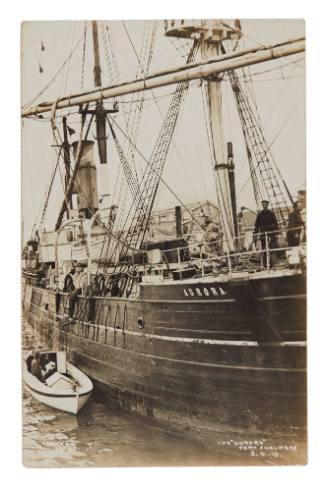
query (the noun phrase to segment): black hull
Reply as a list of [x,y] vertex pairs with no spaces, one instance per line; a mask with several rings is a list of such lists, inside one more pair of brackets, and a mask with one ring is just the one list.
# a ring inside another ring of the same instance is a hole
[[75,315],[83,311],[83,320],[68,324],[64,319],[68,308],[67,296],[62,294],[59,300],[53,292],[25,285],[24,294],[24,309],[28,319],[49,347],[67,349],[73,362],[90,376],[109,397],[128,410],[153,419],[203,441],[215,449],[222,434],[233,434],[237,438],[282,438],[286,435],[289,442],[302,440],[302,451],[306,444],[306,376],[305,281],[302,275],[294,275],[225,282],[212,281],[197,283],[176,282],[171,284],[142,286],[138,299],[97,298],[87,302],[82,296],[75,307]]

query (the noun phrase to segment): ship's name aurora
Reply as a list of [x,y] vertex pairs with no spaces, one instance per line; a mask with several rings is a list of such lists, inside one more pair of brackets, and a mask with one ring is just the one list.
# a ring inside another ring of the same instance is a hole
[[220,287],[217,288],[213,287],[207,287],[209,288],[204,287],[200,288],[199,287],[195,288],[184,288],[183,291],[185,297],[192,297],[196,296],[201,297],[205,296],[206,297],[212,296],[219,297],[226,295],[226,292]]

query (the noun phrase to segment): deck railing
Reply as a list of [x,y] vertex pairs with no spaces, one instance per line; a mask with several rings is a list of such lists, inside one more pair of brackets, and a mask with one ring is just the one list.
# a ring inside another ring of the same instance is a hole
[[[246,249],[246,234],[235,237],[235,244],[245,244],[242,250],[230,251],[227,241],[221,239],[214,241],[190,241],[184,246],[162,250],[157,262],[149,262],[148,250],[136,252],[143,252],[144,263],[135,262],[135,268],[131,273],[123,272],[122,276],[126,274],[135,280],[135,289],[143,276],[161,275],[163,277],[172,277],[174,271],[180,271],[180,278],[187,277],[187,273],[183,274],[184,269],[192,268],[197,271],[189,272],[191,277],[202,277],[209,275],[231,274],[237,272],[252,272],[264,270],[269,271],[275,268],[297,267],[305,265],[305,226],[290,228],[256,234],[252,234],[252,240]],[[58,238],[63,226],[58,232],[55,248],[56,252],[55,284],[57,291],[59,288],[59,263],[57,250]],[[102,272],[103,276],[109,281],[116,274],[107,270]],[[92,284],[91,271],[91,263],[89,259],[88,268],[88,285]],[[292,234],[296,245],[290,245]],[[89,243],[91,234],[91,226],[89,232]],[[133,261],[133,256],[129,259]]]
[[[226,272],[241,271],[243,262],[243,270],[256,267],[261,269],[270,270],[276,266],[274,259],[287,259],[288,255],[291,261],[283,264],[286,265],[299,264],[304,256],[304,247],[306,243],[305,236],[305,228],[303,226],[286,229],[282,229],[276,231],[253,234],[253,239],[248,248],[241,251],[230,251],[226,246],[225,241],[221,240],[213,242],[200,241],[191,243],[186,246],[163,250],[161,261],[151,265],[154,268],[159,272],[161,268],[163,274],[167,267],[166,255],[175,255],[176,259],[176,268],[179,272],[191,265],[197,267],[201,276],[205,276],[207,267],[217,267]],[[289,233],[298,234],[297,245],[289,245],[288,241]],[[241,244],[245,242],[245,234],[235,238],[237,243]],[[147,270],[144,274],[153,274],[153,271]],[[299,256],[299,246],[301,246],[302,253]]]

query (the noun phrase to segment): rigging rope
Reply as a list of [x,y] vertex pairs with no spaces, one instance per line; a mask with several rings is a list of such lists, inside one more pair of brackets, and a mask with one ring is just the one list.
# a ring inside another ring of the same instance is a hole
[[[297,106],[303,97],[303,95],[301,95],[301,96],[294,105],[291,109],[286,118],[280,127],[271,141],[268,148],[270,150],[273,145],[284,127],[288,121],[295,110]],[[239,196],[245,187],[248,183],[251,177],[251,174],[244,183],[239,191],[238,196]],[[282,178],[281,174],[277,166],[277,170],[279,173],[281,178]],[[257,164],[257,166],[255,169],[260,165],[261,164]]]
[[[112,84],[119,83],[120,77],[119,69],[117,59],[114,38],[111,33],[112,27],[108,24],[110,23],[102,22],[100,24],[104,48],[109,80],[110,80]],[[115,204],[117,200],[120,207],[124,208],[124,198],[127,192],[127,187],[122,178],[122,169],[119,165],[117,175],[116,173],[115,183],[113,187],[112,203]],[[126,125],[127,123],[126,106],[121,106],[124,98],[120,97],[118,99],[114,99],[114,101],[119,103],[119,105],[122,109],[122,111]],[[116,225],[120,219],[118,218]]]
[[[193,191],[196,196],[197,194],[195,188],[188,175],[186,169],[184,162],[177,147],[174,137],[172,137],[172,143],[178,159],[183,167],[185,174]],[[143,65],[140,60],[138,56],[135,48],[129,35],[124,22],[123,23],[124,27],[133,48],[133,50],[137,58],[139,66],[142,76],[146,77],[149,69],[149,65],[144,69]],[[155,103],[161,117],[164,122],[164,116],[157,100],[161,97],[166,97],[166,95],[160,96],[155,95],[154,90],[151,90],[152,98],[151,98]],[[182,53],[182,57],[188,57],[189,53],[186,50],[186,46],[189,50],[190,46],[189,43],[184,47],[184,56]],[[179,53],[181,51],[172,43]],[[144,97],[142,100],[149,100]],[[134,160],[134,152],[132,156]],[[195,59],[196,52],[195,54],[193,59]],[[170,92],[171,95],[175,92]],[[171,38],[168,39],[172,42]],[[153,45],[151,49],[153,51]],[[136,143],[136,140],[133,141]],[[144,95],[145,97],[145,92]]]
[[[154,165],[155,172],[150,168],[147,173],[143,178],[142,183],[143,186],[142,191],[144,203],[140,209],[136,209],[136,215],[134,219],[134,226],[139,226],[139,233],[136,234],[136,241],[140,240],[143,241],[144,236],[160,180],[157,175],[161,176],[163,168],[171,141],[172,136],[177,120],[180,107],[186,91],[188,87],[188,83],[178,83],[173,97],[155,147],[150,158],[150,162]],[[194,46],[190,54],[188,62],[194,57]]]
[[[125,140],[125,144],[128,144],[127,157],[123,156],[123,150],[118,147],[118,141],[116,138],[115,143],[121,161],[125,170],[125,176],[127,168],[130,168],[129,160],[131,161],[134,168],[133,182],[137,182],[136,191],[138,187],[138,178],[137,169],[134,156],[134,148],[132,144],[136,145],[137,136],[139,129],[142,110],[144,105],[145,93],[139,99],[137,94],[133,94],[131,101],[125,101],[130,103],[133,109],[127,112],[123,105],[123,112],[125,119],[126,130],[130,136],[129,140]],[[153,50],[157,27],[157,22],[146,24],[143,34],[140,58],[138,55],[125,24],[123,23],[124,28],[137,59],[138,63],[136,78],[138,78],[142,72],[143,76],[147,76],[153,54]],[[120,202],[120,214],[118,219],[115,224],[116,229],[122,226],[123,214],[125,209],[127,196],[127,188],[124,181],[121,181],[118,195]],[[115,193],[118,188],[117,181],[120,176],[120,167],[116,179]],[[130,169],[128,172],[131,177],[132,172]],[[125,103],[121,97],[121,104]],[[133,103],[137,103],[135,108]]]
[[[251,175],[258,210],[260,206],[259,195],[264,198],[268,197],[277,214],[278,218],[281,223],[285,221],[288,208],[287,189],[286,194],[281,190],[285,185],[277,165],[270,151],[270,146],[267,145],[261,125],[259,117],[251,106],[242,88],[235,71],[229,71],[229,77],[234,93],[239,114],[241,120],[243,133],[247,148]],[[259,172],[259,176],[261,180],[261,185],[259,187],[257,169]],[[254,167],[254,160],[258,164]]]
[[[154,50],[154,46],[157,30],[157,22],[152,23],[152,30],[148,33],[148,38],[146,41],[146,30],[145,28],[140,57],[138,55],[135,47],[124,22],[122,22],[125,31],[138,62],[138,67],[136,75],[136,80],[142,74],[143,77],[147,77],[149,72]],[[141,118],[145,97],[145,92],[143,92],[139,101],[136,106],[135,110],[132,115],[132,120],[130,120],[131,113],[129,114],[128,121],[126,128],[130,135],[132,141],[136,144],[140,126]],[[134,166],[135,178],[137,182],[139,182],[137,168],[135,164],[134,146],[129,145],[127,154],[127,158],[132,160]],[[134,103],[137,96],[137,94],[133,94]],[[146,27],[149,26],[149,32],[151,26],[147,22]]]
[[[129,245],[133,242],[133,246],[140,249],[143,242],[154,201],[159,183],[162,179],[162,173],[163,167],[168,151],[174,129],[176,124],[180,106],[183,99],[184,93],[188,86],[188,82],[182,82],[177,85],[176,89],[166,116],[165,121],[158,138],[157,143],[151,155],[148,168],[144,175],[141,183],[142,187],[143,204],[136,208],[130,225],[127,231],[127,237],[130,236]],[[115,271],[120,266],[120,272],[131,267],[131,264],[124,265],[119,258],[116,264]],[[133,281],[128,287],[126,281],[122,286],[121,293],[127,288],[127,294],[131,291]],[[189,57],[191,60],[198,46],[197,43],[194,43]],[[120,257],[124,257],[127,251],[123,249],[120,254]]]
[[130,188],[131,193],[137,207],[140,204],[141,198],[139,184],[130,166],[116,135],[111,123],[109,119],[108,120],[109,127],[117,150],[119,158],[125,174],[126,179]]

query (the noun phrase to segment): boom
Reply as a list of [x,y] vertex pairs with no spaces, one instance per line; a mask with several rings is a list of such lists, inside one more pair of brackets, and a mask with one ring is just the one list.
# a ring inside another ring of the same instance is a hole
[[43,103],[22,112],[22,117],[26,117],[52,111],[54,107],[59,109],[86,104],[133,93],[187,81],[209,77],[209,76],[231,70],[299,53],[305,51],[305,38],[299,38],[280,43],[267,48],[263,47],[254,48],[231,53],[215,57],[202,62],[190,63],[186,66],[182,66],[155,73],[147,77],[140,79],[106,87],[68,96],[55,101]]

